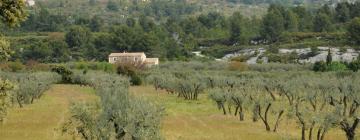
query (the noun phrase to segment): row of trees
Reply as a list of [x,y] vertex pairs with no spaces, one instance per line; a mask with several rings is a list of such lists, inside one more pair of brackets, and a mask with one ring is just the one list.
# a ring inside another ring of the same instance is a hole
[[255,122],[259,120],[263,123],[267,131],[271,131],[276,132],[281,122],[283,116],[290,117],[287,119],[293,119],[298,123],[301,128],[301,140],[312,139],[315,137],[319,140],[324,139],[327,132],[333,128],[339,128],[344,131],[349,140],[354,139],[355,134],[359,119],[357,110],[359,105],[357,95],[359,91],[356,86],[359,82],[358,77],[351,77],[353,74],[342,77],[338,77],[330,75],[317,75],[301,73],[292,75],[292,74],[277,78],[273,77],[267,78],[262,78],[248,79],[244,81],[238,81],[239,85],[234,88],[230,87],[210,90],[210,98],[217,102],[226,114],[224,104],[229,106],[229,113],[231,113],[231,108],[235,107],[235,115],[239,114],[240,120],[245,120],[244,113],[246,109],[251,115],[251,119]]
[[[201,93],[208,93],[208,97],[216,103],[218,107],[224,115],[239,115],[239,120],[243,121],[246,119],[250,119],[255,122],[261,121],[267,131],[276,132],[281,129],[282,119],[295,120],[301,129],[301,140],[312,139],[323,140],[330,129],[339,129],[343,131],[349,140],[353,140],[355,136],[357,127],[360,120],[358,111],[360,100],[358,84],[360,84],[360,77],[355,73],[350,72],[328,73],[299,72],[283,73],[247,73],[239,74],[235,77],[233,73],[225,72],[213,72],[200,72],[193,74],[190,72],[154,73],[148,77],[148,81],[153,84],[156,89],[162,89],[172,93],[176,93],[180,97],[184,97],[184,99],[194,99],[186,97],[184,93],[195,93],[196,85],[201,85]],[[193,83],[196,79],[196,84],[191,84]]]
[[[262,26],[260,30],[260,35],[271,42],[279,41],[279,38],[283,32],[328,32],[341,31],[347,28],[351,28],[349,29],[350,37],[354,37],[350,34],[353,32],[358,32],[353,30],[352,26],[346,27],[345,23],[349,22],[353,19],[360,16],[359,10],[360,4],[359,2],[353,3],[349,3],[345,2],[343,3],[339,3],[335,8],[325,5],[314,11],[310,11],[300,6],[291,8],[287,8],[277,5],[271,5],[268,9],[268,13],[264,17]],[[349,41],[356,41],[356,39],[352,39]],[[353,25],[356,23],[352,23]]]
[[57,83],[61,80],[59,75],[52,73],[48,72],[28,73],[15,73],[1,72],[0,75],[1,78],[6,79],[5,81],[1,81],[1,85],[0,106],[0,122],[3,121],[6,116],[7,109],[17,104],[21,108],[27,104],[32,104],[36,99],[40,99],[45,91],[49,89],[52,84]]
[[94,72],[90,72],[86,74],[80,73],[77,74],[78,80],[87,85],[94,87],[97,95],[100,97],[100,101],[89,103],[82,103],[74,104],[71,109],[71,118],[63,126],[63,132],[88,140],[95,139],[130,139],[134,140],[139,139],[160,139],[160,122],[162,111],[155,105],[141,98],[136,98],[129,95],[128,89],[130,85],[128,79],[117,75]]

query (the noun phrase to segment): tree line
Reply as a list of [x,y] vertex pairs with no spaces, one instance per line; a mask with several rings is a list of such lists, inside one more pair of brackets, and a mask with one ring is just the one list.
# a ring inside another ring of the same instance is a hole
[[[283,36],[295,35],[301,32],[322,32],[331,36],[330,33],[339,32],[346,32],[346,34],[342,34],[341,38],[346,41],[348,45],[359,45],[359,12],[359,2],[351,3],[338,3],[335,8],[325,5],[316,10],[307,9],[301,6],[291,7],[287,7],[273,4],[269,6],[267,14],[260,18],[251,18],[243,16],[240,12],[235,12],[228,17],[219,12],[211,12],[193,16],[180,18],[168,17],[164,22],[159,22],[155,19],[145,15],[137,17],[128,17],[124,22],[117,24],[105,24],[103,17],[95,16],[88,19],[78,19],[72,24],[65,24],[62,26],[54,27],[67,21],[65,18],[61,18],[45,9],[41,9],[38,13],[30,16],[26,22],[18,29],[20,32],[35,31],[43,31],[52,32],[57,31],[64,32],[64,34],[60,33],[45,34],[46,38],[30,35],[30,38],[10,38],[11,46],[15,52],[11,60],[18,59],[22,61],[30,60],[34,60],[42,62],[61,62],[83,60],[105,61],[109,52],[138,51],[144,51],[148,56],[172,60],[185,60],[192,56],[191,51],[198,50],[200,46],[210,47],[219,44],[229,46],[236,46],[260,44],[272,44],[281,43]],[[44,22],[50,22],[44,25]]]

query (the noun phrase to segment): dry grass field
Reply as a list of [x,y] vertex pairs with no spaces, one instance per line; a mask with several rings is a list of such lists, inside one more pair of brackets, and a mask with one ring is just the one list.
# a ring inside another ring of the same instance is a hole
[[24,106],[24,108],[15,107],[9,110],[7,118],[5,122],[0,125],[0,140],[47,140],[68,139],[72,138],[68,136],[63,136],[60,130],[62,123],[67,119],[68,115],[68,110],[71,102],[79,102],[87,100],[92,100],[97,98],[93,92],[94,92],[91,88],[87,88],[71,85],[54,85],[45,94],[40,100],[36,100],[34,104]]
[[[162,122],[162,132],[166,140],[211,140],[215,139],[228,140],[281,140],[300,139],[301,135],[301,131],[296,123],[284,118],[279,128],[279,132],[275,133],[271,132],[266,132],[262,122],[252,123],[249,113],[245,115],[246,121],[242,122],[236,117],[228,115],[229,116],[222,115],[222,112],[218,110],[215,104],[204,94],[200,98],[198,101],[187,101],[178,98],[174,95],[169,95],[163,91],[157,91],[150,86],[143,86],[139,87],[133,87],[129,90],[137,96],[144,96],[162,106],[166,108],[165,115]],[[344,133],[337,129],[331,129],[325,137],[326,140],[345,140],[346,138]]]

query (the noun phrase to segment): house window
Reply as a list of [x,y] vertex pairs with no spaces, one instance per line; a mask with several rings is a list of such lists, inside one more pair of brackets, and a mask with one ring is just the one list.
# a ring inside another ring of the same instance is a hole
[[112,59],[115,61],[117,61],[117,58],[115,57]]

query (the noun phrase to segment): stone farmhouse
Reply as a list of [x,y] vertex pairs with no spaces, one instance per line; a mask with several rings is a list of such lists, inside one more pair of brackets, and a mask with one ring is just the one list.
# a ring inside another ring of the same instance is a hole
[[109,63],[113,64],[118,63],[126,63],[139,64],[143,64],[147,66],[159,65],[159,59],[157,58],[147,58],[144,52],[140,52],[132,53],[122,52],[124,53],[111,53],[108,58],[109,58]]

